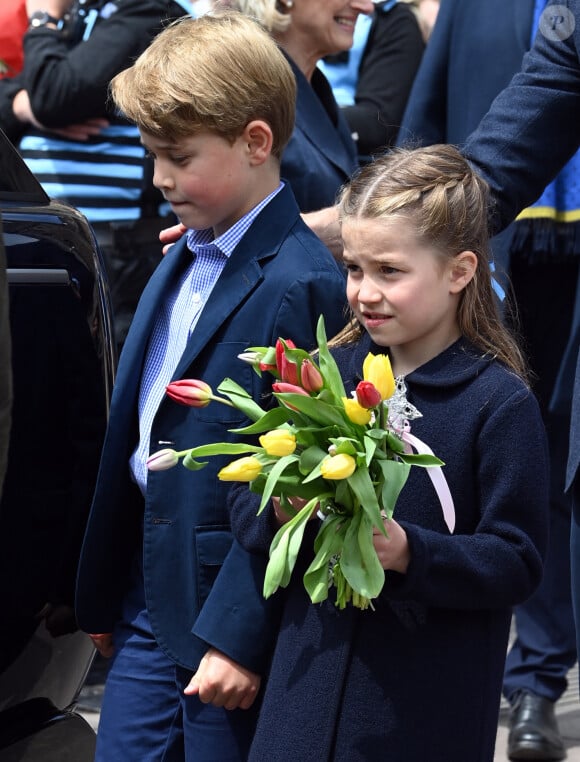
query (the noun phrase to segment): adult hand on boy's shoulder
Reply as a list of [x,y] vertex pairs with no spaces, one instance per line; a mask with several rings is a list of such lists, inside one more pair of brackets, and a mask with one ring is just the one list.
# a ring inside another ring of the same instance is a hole
[[338,214],[338,206],[332,206],[317,211],[306,213],[302,213],[302,219],[310,228],[324,243],[338,262],[342,262],[342,256],[343,246],[341,236]]
[[162,252],[165,256],[173,244],[177,242],[184,234],[188,229],[180,222],[167,228],[162,229],[159,234],[159,238],[163,246]]
[[210,703],[216,706],[231,710],[238,708],[249,709],[252,705],[258,693],[261,682],[261,676],[245,668],[216,649],[210,648],[203,657],[197,671],[184,691],[185,695],[193,695],[197,694],[203,703]]

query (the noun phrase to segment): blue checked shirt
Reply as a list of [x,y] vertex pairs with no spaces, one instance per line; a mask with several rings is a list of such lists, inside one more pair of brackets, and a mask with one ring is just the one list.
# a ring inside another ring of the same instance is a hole
[[149,448],[152,423],[176,368],[203,309],[230,256],[258,214],[283,187],[282,183],[270,194],[222,235],[213,240],[213,229],[199,230],[188,230],[187,235],[187,245],[193,255],[193,262],[180,277],[175,290],[160,307],[154,325],[147,352],[141,383],[138,403],[139,423],[139,442],[129,461],[131,472],[142,493],[146,492],[147,474],[146,461],[150,453]]

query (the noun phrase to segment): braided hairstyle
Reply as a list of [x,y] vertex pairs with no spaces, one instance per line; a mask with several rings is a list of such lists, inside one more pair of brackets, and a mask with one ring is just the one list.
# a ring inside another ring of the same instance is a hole
[[[516,340],[503,322],[491,284],[488,214],[489,194],[486,182],[478,175],[455,147],[443,144],[413,149],[406,148],[396,149],[376,159],[357,173],[342,190],[338,201],[340,222],[350,218],[374,219],[399,217],[411,221],[418,241],[431,246],[443,258],[452,258],[463,251],[472,251],[477,255],[478,265],[474,276],[461,293],[458,308],[458,322],[461,333],[483,352],[498,359],[523,378],[527,377],[526,363]],[[331,343],[337,345],[355,341],[362,334],[362,326],[354,319]]]

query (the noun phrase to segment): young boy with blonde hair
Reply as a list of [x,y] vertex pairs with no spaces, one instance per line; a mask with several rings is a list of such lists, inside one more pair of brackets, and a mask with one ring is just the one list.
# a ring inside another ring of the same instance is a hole
[[[226,503],[227,484],[215,478],[224,461],[214,457],[205,469],[192,473],[183,468],[146,472],[146,457],[165,446],[180,449],[236,437],[229,431],[245,423],[236,409],[220,405],[186,408],[165,396],[166,384],[181,377],[202,379],[215,389],[225,376],[233,378],[258,401],[270,392],[268,378],[260,378],[235,356],[251,345],[272,345],[278,337],[291,338],[300,346],[314,347],[316,319],[323,312],[331,336],[343,325],[344,277],[328,251],[302,221],[290,188],[280,178],[280,155],[293,130],[296,91],[293,73],[271,37],[249,18],[230,12],[182,20],[164,30],[130,68],[113,79],[112,95],[118,108],[139,127],[143,142],[155,160],[154,181],[189,232],[165,256],[144,291],[121,356],[99,476],[81,558],[77,592],[77,618],[102,652],[114,655],[106,686],[97,742],[96,762],[201,761],[237,762],[245,759],[253,732],[260,679],[269,659],[269,632],[277,623],[261,596],[262,560],[245,554],[232,540]],[[210,595],[214,580],[219,580],[219,595]]]

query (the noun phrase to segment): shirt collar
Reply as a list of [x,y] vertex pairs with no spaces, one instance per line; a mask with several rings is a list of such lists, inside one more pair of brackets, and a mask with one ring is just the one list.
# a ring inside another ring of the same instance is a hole
[[282,180],[277,188],[267,196],[222,234],[214,239],[212,229],[189,229],[186,234],[187,238],[187,246],[193,254],[205,247],[218,248],[228,259],[252,223],[262,210],[285,186]]

